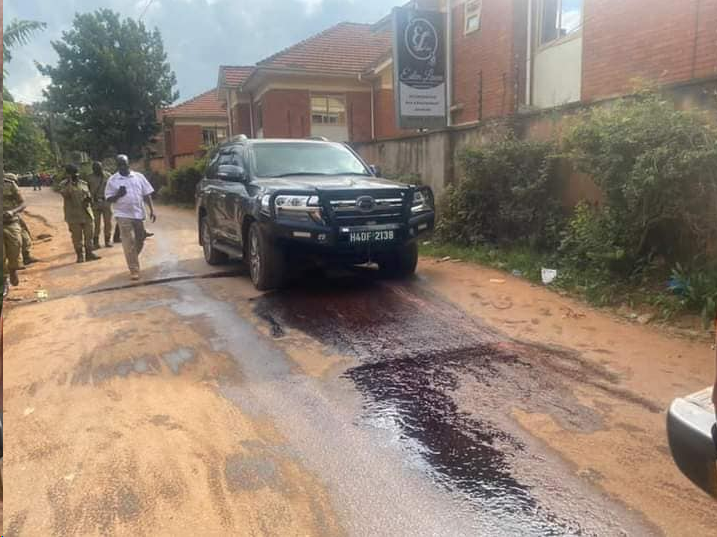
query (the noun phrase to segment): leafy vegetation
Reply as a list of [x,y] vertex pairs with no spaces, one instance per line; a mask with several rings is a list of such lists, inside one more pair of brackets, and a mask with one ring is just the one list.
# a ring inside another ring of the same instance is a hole
[[195,161],[194,163],[180,167],[175,170],[171,171],[167,178],[167,184],[160,189],[159,195],[162,200],[169,202],[181,204],[193,204],[195,200],[196,187],[198,183],[202,178],[207,164],[207,158],[205,157]]
[[[586,111],[558,149],[554,144],[508,140],[465,152],[461,159],[466,179],[447,191],[440,206],[437,238],[443,243],[422,248],[428,255],[448,255],[518,272],[531,280],[539,280],[541,267],[558,268],[559,276],[554,284],[599,305],[646,302],[661,308],[665,317],[684,310],[700,313],[706,323],[717,315],[717,261],[714,257],[717,233],[717,130],[699,113],[679,110],[656,93],[646,92]],[[567,157],[578,170],[591,175],[603,193],[602,200],[579,203],[566,219],[558,203],[557,161]]]
[[[28,20],[21,20],[13,19],[3,30],[3,60],[4,66],[12,60],[12,52],[16,47],[24,45],[28,43],[31,36],[38,31],[45,29],[47,25],[43,22]],[[4,69],[3,73],[5,76],[6,72]]]
[[673,104],[654,93],[643,93],[634,98],[620,99],[609,107],[596,107],[587,112],[566,139],[566,151],[579,170],[591,175],[604,194],[603,203],[592,212],[582,206],[576,213],[567,242],[563,244],[563,251],[594,265],[599,264],[612,271],[628,275],[640,270],[657,255],[674,262],[705,254],[717,236],[717,131],[700,114],[676,110]]
[[553,247],[558,239],[556,231],[562,215],[557,193],[557,163],[555,145],[542,142],[525,142],[510,138],[493,145],[467,150],[460,156],[460,162],[465,174],[465,180],[447,190],[439,209],[442,216],[437,229],[439,237],[443,240],[463,245],[510,243],[519,240],[524,240],[536,247]]
[[7,74],[7,65],[12,59],[12,51],[19,46],[27,44],[33,33],[44,29],[47,25],[43,22],[13,19],[3,30],[3,86],[2,99],[3,119],[3,164],[6,158],[4,154],[10,144],[18,145],[15,136],[22,126],[22,137],[27,139],[28,131],[32,129],[28,119],[23,117],[23,112],[15,102],[10,92],[5,85]]
[[18,111],[15,118],[16,124],[11,135],[4,136],[3,145],[3,164],[4,170],[20,173],[24,173],[45,168],[53,163],[53,158],[49,143],[36,117],[29,111]]
[[94,160],[119,153],[126,153],[133,159],[141,157],[143,150],[158,132],[156,112],[179,97],[173,89],[177,81],[168,63],[162,39],[158,30],[148,31],[142,23],[129,18],[121,19],[119,14],[107,9],[102,9],[94,12],[76,15],[71,29],[63,33],[62,39],[51,44],[60,58],[56,66],[45,65],[40,67],[41,72],[52,79],[46,91],[51,110],[63,116],[67,136],[71,138],[75,147],[85,148]]

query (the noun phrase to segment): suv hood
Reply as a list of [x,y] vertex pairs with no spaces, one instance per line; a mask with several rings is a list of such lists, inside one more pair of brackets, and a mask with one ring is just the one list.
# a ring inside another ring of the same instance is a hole
[[380,178],[369,176],[298,176],[272,179],[270,178],[257,180],[256,184],[260,185],[268,190],[298,189],[299,190],[319,190],[328,191],[332,190],[363,189],[400,189],[407,188],[408,185]]

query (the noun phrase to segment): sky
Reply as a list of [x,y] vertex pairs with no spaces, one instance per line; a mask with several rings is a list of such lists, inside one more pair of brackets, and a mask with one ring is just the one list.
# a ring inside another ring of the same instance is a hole
[[29,103],[40,100],[48,80],[37,71],[34,61],[54,65],[58,60],[50,42],[61,39],[62,33],[70,28],[75,13],[93,11],[100,8],[111,8],[125,17],[139,18],[144,13],[143,20],[149,28],[158,27],[162,35],[169,62],[176,75],[180,102],[216,86],[219,65],[250,65],[280,50],[342,21],[373,23],[389,13],[393,6],[404,4],[404,0],[4,0],[3,15],[5,26],[14,18],[44,21],[48,26],[46,30],[35,35],[30,43],[13,51],[13,59],[6,67],[9,73],[6,83],[16,100]]

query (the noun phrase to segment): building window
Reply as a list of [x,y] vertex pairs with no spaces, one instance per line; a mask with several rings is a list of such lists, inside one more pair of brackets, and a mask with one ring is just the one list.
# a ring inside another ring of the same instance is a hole
[[312,124],[319,125],[325,125],[346,126],[346,117],[345,102],[343,98],[335,96],[311,96]]
[[464,33],[467,34],[479,30],[481,25],[482,0],[466,0],[464,7],[464,19],[465,23],[464,28]]
[[212,127],[210,128],[203,128],[202,131],[203,141],[203,145],[209,147],[215,146],[226,138],[226,128]]
[[577,31],[581,28],[582,22],[582,18],[583,0],[543,0],[541,8],[541,26],[540,43],[545,44],[560,39]]

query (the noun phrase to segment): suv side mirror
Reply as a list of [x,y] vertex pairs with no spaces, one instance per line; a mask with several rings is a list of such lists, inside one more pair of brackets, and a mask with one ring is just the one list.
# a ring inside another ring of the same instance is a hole
[[218,166],[218,171],[217,175],[218,179],[226,181],[235,182],[241,182],[245,181],[246,175],[244,170],[241,166],[228,164]]
[[374,176],[379,177],[381,173],[380,167],[377,165],[373,165],[373,164],[369,166],[369,168]]

